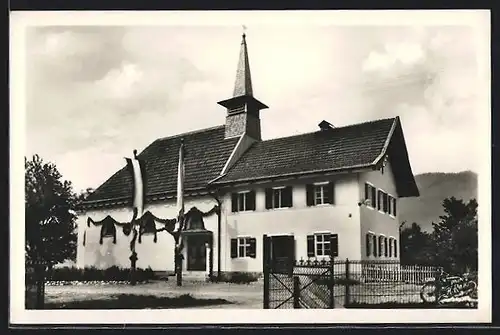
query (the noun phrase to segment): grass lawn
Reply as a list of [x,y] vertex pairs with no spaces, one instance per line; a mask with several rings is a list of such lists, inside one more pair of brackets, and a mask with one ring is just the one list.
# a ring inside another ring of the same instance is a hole
[[161,281],[144,284],[139,284],[135,286],[121,285],[104,285],[100,286],[88,285],[46,286],[45,290],[46,294],[45,301],[46,309],[135,309],[158,308],[232,308],[259,309],[263,308],[262,299],[262,282],[247,284],[183,282],[183,286],[177,287],[173,281],[166,282]]

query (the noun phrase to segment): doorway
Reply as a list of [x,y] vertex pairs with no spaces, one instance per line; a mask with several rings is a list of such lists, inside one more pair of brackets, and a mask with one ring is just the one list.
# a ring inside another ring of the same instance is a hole
[[205,244],[207,241],[206,237],[202,235],[192,235],[188,237],[187,246],[187,271],[206,271],[206,248]]

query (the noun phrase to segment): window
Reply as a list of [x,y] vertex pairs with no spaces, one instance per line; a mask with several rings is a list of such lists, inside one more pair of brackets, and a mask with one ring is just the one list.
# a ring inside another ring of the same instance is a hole
[[388,194],[384,192],[383,193],[383,211],[384,213],[388,213],[389,209],[388,207],[389,203],[388,202]]
[[384,257],[388,257],[388,240],[386,236],[384,239]]
[[251,237],[239,237],[237,238],[231,239],[231,258],[242,258],[247,257],[256,258],[256,239]]
[[368,257],[374,255],[372,256],[377,256],[376,251],[376,238],[374,234],[372,233],[367,233],[366,236],[366,256]]
[[378,244],[378,256],[381,257],[383,256],[384,247],[383,243],[384,245],[384,236],[380,235],[379,237]]
[[394,239],[394,257],[398,257],[398,254],[397,241],[398,240]]
[[255,210],[255,191],[241,191],[243,192],[233,193],[232,196],[232,212],[251,211]]
[[313,206],[327,204],[334,204],[334,184],[331,182],[322,182],[324,183],[310,184],[306,185],[306,189],[307,203],[308,206]]
[[377,209],[381,211],[382,210],[383,196],[383,191],[379,190],[378,189],[378,194]]
[[330,255],[330,234],[316,234],[315,237],[315,247],[316,253],[315,251],[316,256],[325,256]]
[[371,254],[371,240],[372,242],[370,234],[366,234],[366,246],[365,244],[366,251],[366,255],[368,258]]
[[393,216],[396,216],[397,213],[396,208],[396,198],[392,196],[389,196],[389,214]]
[[396,198],[392,197],[391,196],[392,205],[391,203],[392,215],[396,216],[397,215],[396,206]]
[[376,189],[373,185],[366,183],[365,184],[365,200],[368,201],[368,206],[372,208],[376,208],[377,204],[377,193]]
[[392,257],[393,253],[393,238],[390,238],[389,241],[389,247],[388,256],[391,257]]
[[324,233],[318,233],[307,236],[307,254],[309,258],[313,257],[322,256],[329,256],[331,255],[335,257],[338,256],[338,234]]
[[266,189],[266,209],[285,208],[292,207],[293,202],[292,193],[292,189],[291,185],[286,187],[280,187],[270,188]]
[[378,198],[377,209],[380,211],[384,213],[389,213],[390,211],[390,199],[391,197],[385,192],[381,190],[378,190]]

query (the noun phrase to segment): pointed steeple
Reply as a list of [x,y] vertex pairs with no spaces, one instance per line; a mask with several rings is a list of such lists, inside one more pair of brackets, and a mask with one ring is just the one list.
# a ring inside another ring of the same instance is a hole
[[264,104],[253,97],[253,90],[250,69],[247,42],[245,33],[243,33],[240,47],[240,51],[234,89],[232,98],[217,102],[227,109],[225,138],[230,138],[240,136],[244,134],[256,140],[261,140],[260,114],[260,110],[269,108]]
[[242,38],[239,58],[237,70],[236,77],[235,85],[233,93],[233,97],[244,96],[253,96],[253,93],[251,77],[249,62],[248,53],[248,48],[246,42],[246,35],[247,34],[243,33]]

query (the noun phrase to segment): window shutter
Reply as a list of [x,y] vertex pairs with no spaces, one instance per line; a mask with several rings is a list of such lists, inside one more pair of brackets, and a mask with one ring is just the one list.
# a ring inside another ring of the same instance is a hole
[[367,257],[370,256],[371,252],[370,248],[371,238],[370,234],[366,234],[366,255]]
[[252,210],[252,211],[256,209],[255,205],[256,201],[256,192],[253,190],[246,194],[247,198],[247,210]]
[[388,255],[388,243],[387,238],[384,238],[384,256],[387,257]]
[[371,187],[371,207],[375,208],[377,207],[377,203],[376,190],[374,187]]
[[231,258],[237,258],[238,256],[238,244],[237,239],[231,239]]
[[272,204],[273,192],[272,188],[268,188],[266,189],[265,190],[265,197],[266,209],[271,209],[273,207]]
[[388,213],[388,196],[385,192],[383,195],[383,211],[386,213]]
[[396,207],[396,202],[397,204],[396,199],[397,198],[393,198],[393,215],[396,216],[397,214]]
[[377,199],[378,197],[377,201],[378,199],[377,204],[377,208],[379,211],[382,207],[382,191],[379,190],[378,192]]
[[379,248],[378,253],[379,257],[382,257],[383,255],[383,236],[379,236],[378,241],[378,250]]
[[250,238],[249,241],[249,245],[248,256],[252,258],[256,258],[256,238]]
[[306,200],[307,206],[314,206],[314,185],[310,184],[307,184],[306,187]]
[[286,186],[282,191],[282,201],[284,206],[282,207],[293,207],[293,197],[292,186]]
[[232,207],[232,212],[238,212],[238,194],[236,193],[232,193],[231,196],[232,202],[231,209]]
[[398,257],[397,246],[397,241],[398,240],[394,239],[394,257]]
[[332,257],[338,257],[338,234],[331,234],[330,237],[330,253]]
[[377,239],[376,235],[372,235],[373,252],[373,256],[377,257],[378,256],[377,249]]
[[393,257],[392,256],[393,242],[392,241],[394,240],[390,239],[389,240],[389,257]]
[[307,238],[307,257],[314,257],[315,255],[315,248],[314,243],[315,243],[314,239],[314,235],[308,235]]
[[334,200],[335,195],[334,190],[334,182],[330,182],[325,188],[325,189],[327,193],[327,196],[328,202],[326,203],[333,204],[335,203],[335,198]]

